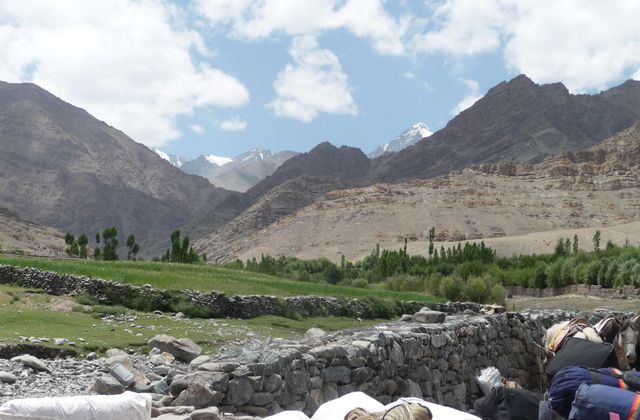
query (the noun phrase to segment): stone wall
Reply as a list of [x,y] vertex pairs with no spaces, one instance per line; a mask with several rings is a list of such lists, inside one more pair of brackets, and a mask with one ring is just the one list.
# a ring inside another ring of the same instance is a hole
[[519,286],[510,286],[505,289],[514,296],[549,297],[558,296],[567,294],[571,294],[591,296],[596,296],[606,298],[640,298],[640,289],[630,285],[617,288],[604,288],[598,285],[576,284],[558,288],[547,288],[543,289],[531,288],[526,288]]
[[282,298],[271,296],[235,296],[228,297],[224,294],[214,292],[206,293],[195,291],[170,291],[155,289],[150,286],[137,286],[100,279],[94,279],[82,276],[63,274],[32,268],[24,268],[7,265],[0,265],[0,283],[17,285],[22,287],[42,289],[47,293],[56,295],[71,294],[86,294],[96,297],[106,304],[120,304],[128,307],[139,308],[135,305],[146,305],[150,309],[169,310],[177,299],[191,303],[206,310],[211,317],[251,318],[263,315],[274,315],[291,316],[296,314],[303,317],[320,316],[344,316],[358,318],[390,317],[418,311],[422,306],[429,305],[435,309],[454,312],[460,309],[460,304],[448,305],[429,304],[424,302],[388,302],[382,307],[374,302],[356,299],[341,299],[328,297],[304,296]]
[[545,385],[540,346],[544,328],[564,318],[564,313],[548,312],[543,314],[504,314],[489,316],[452,315],[442,325],[400,321],[381,325],[376,328],[334,333],[320,338],[314,337],[301,342],[277,341],[256,350],[245,349],[214,356],[202,356],[191,363],[192,372],[175,378],[170,387],[172,395],[180,401],[197,394],[203,385],[212,392],[211,397],[223,411],[261,416],[284,410],[303,410],[310,415],[323,403],[353,391],[362,391],[385,404],[402,396],[415,396],[464,410],[471,405],[474,390],[473,379],[485,367],[496,366],[505,378],[513,379],[528,389],[542,389]]

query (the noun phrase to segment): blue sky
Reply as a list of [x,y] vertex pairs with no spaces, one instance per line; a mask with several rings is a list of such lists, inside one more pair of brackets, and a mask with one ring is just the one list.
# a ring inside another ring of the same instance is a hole
[[592,0],[439,0],[435,1],[329,0],[200,0],[170,2],[159,0],[105,0],[100,2],[41,0],[0,0],[0,80],[33,82],[129,134],[135,140],[170,153],[191,157],[203,154],[234,156],[254,147],[305,152],[323,140],[360,147],[367,153],[420,120],[435,131],[498,82],[524,72],[538,83],[562,81],[574,93],[594,93],[630,78],[640,79],[640,34],[637,30],[640,3],[618,0],[603,2]]

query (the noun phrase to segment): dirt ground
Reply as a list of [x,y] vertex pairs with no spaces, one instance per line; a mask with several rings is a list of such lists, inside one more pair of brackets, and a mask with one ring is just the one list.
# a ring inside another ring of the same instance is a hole
[[540,298],[524,296],[515,296],[511,299],[507,299],[506,304],[507,309],[511,311],[523,311],[529,309],[560,309],[570,311],[589,311],[602,308],[603,309],[628,312],[636,312],[640,311],[640,300],[636,299],[621,299],[605,298],[590,296],[568,295]]

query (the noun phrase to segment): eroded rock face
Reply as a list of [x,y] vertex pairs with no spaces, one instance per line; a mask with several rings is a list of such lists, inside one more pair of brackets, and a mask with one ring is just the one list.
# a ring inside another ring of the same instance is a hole
[[178,359],[182,360],[186,362],[190,362],[200,355],[202,351],[202,348],[189,338],[177,338],[164,334],[153,336],[153,338],[148,342],[149,347],[153,348],[157,348],[174,356]]

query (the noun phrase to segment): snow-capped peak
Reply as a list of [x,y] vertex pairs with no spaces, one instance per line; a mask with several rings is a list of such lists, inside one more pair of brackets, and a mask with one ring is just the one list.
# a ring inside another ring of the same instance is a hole
[[254,148],[240,155],[235,158],[236,161],[244,162],[244,163],[252,161],[259,161],[263,160],[272,156],[271,150],[267,150],[256,148]]
[[425,138],[429,137],[433,133],[425,123],[418,122],[388,143],[378,147],[367,156],[371,158],[375,158],[387,152],[397,152],[418,142]]
[[222,166],[226,164],[234,161],[234,159],[233,158],[223,157],[214,155],[210,154],[212,155],[204,155],[205,159],[209,162],[217,166]]
[[179,168],[185,163],[189,161],[189,159],[184,158],[180,156],[168,154],[156,148],[153,148],[154,152],[160,156],[163,159],[167,161],[173,165]]

